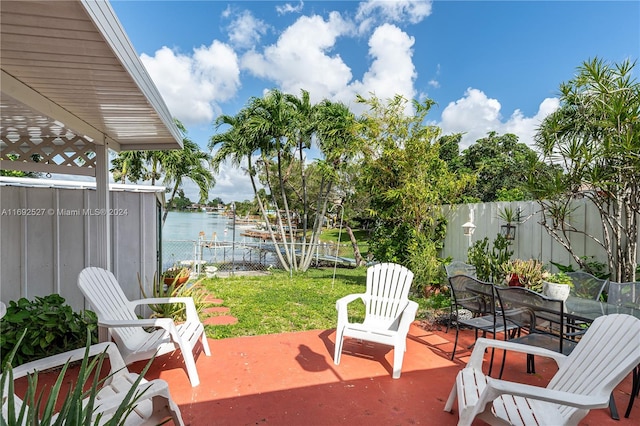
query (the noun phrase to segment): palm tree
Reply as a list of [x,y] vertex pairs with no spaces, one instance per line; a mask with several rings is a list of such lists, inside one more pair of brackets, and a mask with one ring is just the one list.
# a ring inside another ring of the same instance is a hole
[[[201,150],[199,146],[188,138],[186,128],[178,119],[174,120],[183,137],[183,148],[175,150],[155,151],[129,151],[119,153],[113,161],[112,171],[115,180],[136,182],[143,179],[149,180],[153,186],[162,178],[165,185],[170,187],[170,197],[165,204],[170,207],[185,179],[190,179],[198,186],[201,203],[207,199],[209,190],[215,185],[215,179],[210,168],[211,162],[211,155]],[[164,225],[169,211],[165,210],[161,223]]]
[[[312,230],[311,248],[317,244],[324,218],[326,214],[328,203],[332,197],[343,199],[334,195],[334,185],[343,170],[360,151],[361,147],[361,140],[358,136],[358,124],[356,118],[345,104],[324,100],[314,108],[312,121],[315,125],[314,132],[315,138],[324,158],[317,161],[322,171],[321,182],[316,205],[316,217]],[[347,231],[355,251],[357,264],[360,264],[362,260],[357,247],[357,242],[351,228],[347,226]],[[304,260],[303,268],[308,268],[313,257],[309,255]]]
[[[281,264],[287,269],[307,270],[313,258],[313,247],[317,242],[337,171],[350,156],[356,140],[355,119],[345,105],[325,101],[318,105],[311,105],[309,93],[303,90],[300,98],[274,90],[270,92],[263,98],[255,98],[236,116],[221,116],[217,121],[218,127],[225,125],[231,126],[227,130],[212,137],[209,145],[211,149],[219,147],[214,159],[214,167],[228,159],[235,165],[239,165],[246,159],[255,196],[264,219],[268,223],[265,204],[254,180],[260,169],[261,179],[272,199],[271,203],[276,211],[278,240],[269,226],[269,231]],[[305,151],[311,148],[313,141],[317,141],[324,156],[313,169],[322,171],[321,182],[314,209],[311,208]],[[292,200],[288,194],[292,193],[299,198],[299,202],[304,244],[301,251],[296,253],[296,241],[292,219]],[[291,185],[294,170],[300,170],[300,190]],[[307,239],[309,220],[313,210],[314,216],[311,238]],[[285,210],[283,219],[279,205]],[[254,161],[257,155],[260,160]]]
[[[190,179],[199,187],[200,203],[207,200],[209,191],[215,184],[215,179],[210,168],[212,158],[210,154],[202,151],[198,145],[187,137],[185,127],[176,119],[176,123],[183,135],[183,146],[182,150],[175,150],[169,151],[159,157],[158,161],[164,173],[164,183],[171,188],[171,194],[169,199],[166,204],[170,206],[179,188],[182,186],[184,179]],[[168,213],[168,209],[164,211],[162,223],[165,223]]]
[[[241,110],[236,116],[220,115],[216,121],[216,127],[229,126],[227,130],[211,137],[209,145],[210,149],[218,148],[212,162],[214,170],[217,172],[224,161],[229,160],[233,166],[240,167],[244,159],[247,163],[247,172],[250,178],[256,201],[266,224],[268,224],[269,220],[263,199],[267,195],[264,189],[258,189],[256,181],[257,170],[254,165],[254,155],[262,153],[263,164],[267,163],[266,158],[266,153],[271,151],[268,138],[255,130],[249,125],[253,114],[256,114],[257,99],[253,98],[250,106]],[[281,264],[287,269],[289,264],[283,257],[282,253],[279,249],[275,251]],[[268,225],[267,229],[273,242],[277,245],[277,240],[271,227]]]
[[142,179],[144,175],[144,155],[143,151],[122,151],[113,159],[111,171],[116,182],[119,181],[124,184],[128,178],[130,182],[135,183]]

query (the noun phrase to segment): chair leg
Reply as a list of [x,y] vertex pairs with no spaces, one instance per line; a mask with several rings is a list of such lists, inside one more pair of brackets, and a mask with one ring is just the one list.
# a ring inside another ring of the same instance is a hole
[[335,342],[334,357],[334,364],[338,366],[340,362],[343,343],[343,330],[338,331],[337,329],[336,332]]
[[396,379],[400,378],[404,355],[406,347],[405,343],[394,347],[394,359],[392,379]]
[[457,346],[458,340],[459,326],[457,322],[456,323],[456,332],[454,341],[454,345],[451,357],[451,360],[454,360],[456,348]]
[[492,348],[491,351],[490,362],[487,376],[491,376],[493,364],[494,360],[495,348]]
[[454,383],[444,408],[444,411],[448,412],[452,412],[454,403],[457,396],[457,381],[456,379],[456,383]]
[[535,365],[534,356],[530,354],[527,354],[527,374],[535,374]]
[[506,355],[507,351],[505,350],[503,350],[503,356],[500,371],[498,378],[501,379],[503,374],[504,369],[506,360]]
[[201,340],[202,338],[202,345],[206,356],[211,356],[211,352],[209,347],[207,338],[206,334],[203,329]]
[[171,418],[176,426],[184,426],[184,422],[181,415],[180,409],[170,397],[168,393],[168,387],[167,390],[167,394],[160,396],[156,396],[152,398],[152,405],[154,413],[160,413],[163,415],[159,418],[148,419],[160,424],[159,422],[163,420],[167,417],[171,417]]
[[609,407],[610,412],[612,420],[619,420],[619,416],[614,398],[613,393],[610,394]]
[[640,364],[633,369],[632,375],[632,389],[629,402],[624,416],[625,418],[629,418],[634,402],[640,393]]
[[197,370],[194,357],[193,350],[188,342],[178,342],[187,370],[187,371],[192,387],[197,387],[200,383],[199,376]]

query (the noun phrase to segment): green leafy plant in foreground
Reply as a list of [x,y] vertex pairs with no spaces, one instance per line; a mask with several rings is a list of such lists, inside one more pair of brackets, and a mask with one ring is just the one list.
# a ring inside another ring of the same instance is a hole
[[[12,361],[29,329],[25,329],[19,337],[16,345],[4,362],[0,382],[0,396],[3,406],[0,422],[2,426],[23,424],[44,426],[53,425],[100,425],[109,426],[124,425],[126,419],[133,410],[137,402],[148,388],[144,386],[138,388],[153,359],[149,361],[115,411],[109,414],[109,419],[103,419],[101,413],[94,416],[97,393],[109,376],[99,379],[99,373],[107,356],[105,351],[92,358],[89,354],[92,337],[87,330],[87,342],[84,356],[81,362],[77,378],[62,400],[58,401],[60,396],[65,375],[70,366],[70,361],[63,365],[56,381],[46,397],[44,386],[38,392],[38,372],[28,375],[26,392],[23,400],[18,399],[15,395]],[[61,408],[56,411],[58,404]]]
[[[14,357],[15,366],[29,361],[83,347],[88,331],[92,342],[97,344],[97,318],[94,312],[87,310],[78,313],[73,311],[71,307],[65,303],[65,299],[56,293],[43,297],[37,297],[33,300],[22,298],[17,301],[10,301],[5,315],[0,322],[2,330],[0,337],[0,350],[3,354],[11,352],[14,348],[18,347]],[[18,346],[17,342],[25,329],[29,330],[25,338],[29,344]]]

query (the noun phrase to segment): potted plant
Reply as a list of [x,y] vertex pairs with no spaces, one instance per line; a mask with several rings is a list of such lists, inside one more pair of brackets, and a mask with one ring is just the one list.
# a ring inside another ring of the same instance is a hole
[[506,223],[505,225],[501,225],[501,234],[508,240],[513,240],[515,237],[515,233],[516,227],[514,223],[518,223],[520,220],[520,215],[519,210],[515,211],[509,206],[507,206],[498,212],[498,217],[505,221]]
[[[210,305],[206,300],[208,295],[206,288],[202,286],[202,280],[198,280],[192,283],[185,285],[177,285],[173,284],[165,285],[157,279],[158,275],[156,272],[153,276],[153,282],[151,287],[153,291],[151,295],[148,295],[139,273],[138,278],[139,287],[144,298],[189,297],[193,299],[198,316]],[[184,303],[162,303],[158,304],[148,304],[149,308],[153,311],[151,318],[172,318],[177,322],[182,322],[186,320],[186,312]]]
[[204,268],[206,275],[207,278],[211,278],[215,277],[218,270],[218,269],[216,266],[212,265],[207,265],[209,266],[205,266]]
[[543,294],[550,298],[558,300],[566,301],[570,293],[573,283],[570,277],[563,272],[557,272],[559,273],[549,274],[550,273],[543,274]]
[[543,267],[542,263],[534,259],[525,260],[519,259],[513,259],[503,264],[501,267],[506,276],[506,281],[509,286],[521,286],[532,290],[538,292],[542,291],[543,287]]
[[176,287],[183,284],[188,281],[191,273],[191,269],[184,267],[173,267],[166,270],[162,275],[163,280],[164,284],[168,286],[175,285]]

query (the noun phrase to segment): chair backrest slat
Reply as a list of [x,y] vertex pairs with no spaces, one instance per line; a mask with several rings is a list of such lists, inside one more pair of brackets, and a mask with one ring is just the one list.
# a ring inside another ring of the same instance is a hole
[[[138,318],[129,301],[122,290],[114,275],[109,271],[95,267],[90,267],[84,269],[80,274],[78,280],[78,286],[87,299],[100,320],[137,320]],[[137,345],[141,339],[146,339],[146,332],[140,327],[124,327],[120,328],[109,329],[117,343],[128,347],[132,344]]]
[[377,318],[393,320],[401,313],[408,301],[408,295],[413,279],[413,273],[408,269],[401,265],[390,263],[382,263],[371,266],[367,270],[367,276],[366,291],[370,298],[366,314]]

